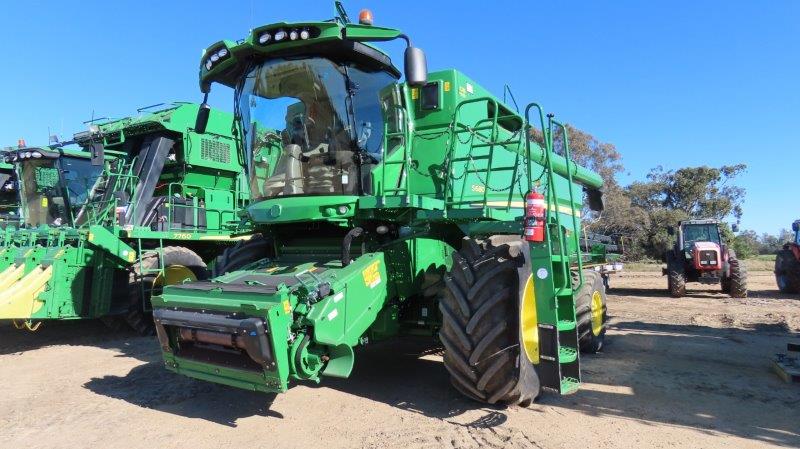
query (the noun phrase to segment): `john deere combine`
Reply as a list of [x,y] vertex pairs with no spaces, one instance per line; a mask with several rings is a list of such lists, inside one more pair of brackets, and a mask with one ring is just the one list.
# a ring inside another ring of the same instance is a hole
[[[201,62],[200,85],[206,96],[214,82],[235,88],[235,109],[249,174],[252,202],[245,213],[259,233],[227,250],[215,261],[213,279],[170,286],[153,298],[154,318],[167,369],[187,376],[256,391],[285,392],[290,381],[319,381],[321,376],[348,377],[354,368],[354,347],[400,335],[438,336],[445,348],[444,364],[456,388],[467,396],[488,403],[527,404],[540,393],[540,386],[565,394],[575,392],[580,382],[579,350],[598,351],[604,335],[605,295],[600,273],[581,270],[584,259],[579,249],[580,211],[585,191],[593,208],[601,208],[601,177],[571,162],[565,128],[533,102],[520,115],[460,71],[451,69],[428,73],[424,55],[401,31],[371,25],[371,13],[362,13],[359,24],[349,22],[342,9],[332,21],[272,24],[255,28],[243,41],[220,41],[208,47]],[[405,39],[405,81],[387,56],[372,43]],[[544,129],[546,145],[540,146],[526,138],[530,126]],[[564,137],[563,154],[554,154],[552,139],[558,128]],[[196,129],[202,129],[206,116],[201,112]]]
[[16,164],[21,190],[22,223],[20,228],[7,230],[4,250],[0,259],[0,318],[23,321],[29,329],[39,320],[58,319],[123,317],[139,332],[152,331],[149,301],[150,291],[172,282],[206,277],[206,261],[220,251],[220,242],[227,242],[239,219],[237,214],[247,197],[240,159],[231,134],[232,116],[218,111],[210,112],[208,125],[201,136],[192,129],[199,107],[193,104],[177,104],[155,112],[90,127],[90,131],[74,135],[78,150],[63,148],[21,148],[9,155],[8,160]]

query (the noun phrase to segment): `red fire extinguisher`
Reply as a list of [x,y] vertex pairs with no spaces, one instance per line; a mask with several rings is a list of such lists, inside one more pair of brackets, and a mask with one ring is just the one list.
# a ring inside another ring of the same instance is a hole
[[545,208],[545,202],[544,195],[534,190],[526,194],[526,197],[524,237],[526,241],[535,242],[544,242]]

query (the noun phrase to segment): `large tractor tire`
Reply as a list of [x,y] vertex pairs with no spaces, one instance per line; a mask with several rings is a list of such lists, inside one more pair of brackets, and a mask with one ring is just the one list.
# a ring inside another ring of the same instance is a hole
[[589,270],[584,270],[583,275],[584,282],[576,296],[576,315],[578,330],[580,351],[584,353],[596,353],[602,350],[606,331],[607,312],[606,303],[606,293],[601,273]]
[[793,294],[800,293],[800,261],[797,260],[791,249],[782,249],[776,254],[775,267],[774,271],[778,287],[781,292]]
[[742,262],[735,258],[730,258],[728,262],[730,269],[730,289],[729,293],[732,298],[746,298],[748,293],[747,286],[747,273],[746,268]]
[[254,262],[274,255],[272,244],[272,240],[266,238],[261,234],[254,234],[247,240],[240,240],[234,246],[226,248],[214,261],[212,268],[212,277],[217,277],[233,271],[238,270],[247,265]]
[[134,265],[129,276],[128,288],[129,308],[125,318],[126,322],[137,332],[142,335],[154,335],[154,326],[150,301],[151,296],[160,294],[164,286],[178,284],[188,280],[199,280],[208,279],[208,269],[201,257],[191,250],[183,247],[168,246],[163,248],[163,275],[156,271],[160,268],[158,250],[147,251],[142,257],[142,263]]
[[683,266],[679,261],[675,259],[671,252],[667,257],[667,265],[668,287],[669,292],[672,297],[679,298],[685,296],[686,292],[686,286],[685,275]]
[[445,277],[446,286],[439,301],[443,322],[439,335],[445,349],[444,364],[449,373],[453,386],[467,397],[492,404],[528,406],[540,393],[540,382],[534,366],[522,349],[524,343],[521,325],[523,291],[530,278],[530,267],[524,256],[527,246],[519,239],[498,238],[482,241],[466,238],[462,249],[453,255],[453,267]]
[[731,292],[731,278],[723,275],[723,276],[720,281],[721,287],[722,292],[728,294],[732,293]]

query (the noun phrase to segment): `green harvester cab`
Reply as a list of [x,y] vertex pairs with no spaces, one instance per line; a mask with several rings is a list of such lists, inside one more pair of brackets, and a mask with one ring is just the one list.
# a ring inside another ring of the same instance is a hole
[[12,150],[11,148],[0,150],[0,229],[4,229],[10,225],[13,227],[19,225],[19,197],[18,193],[16,175],[13,164],[6,161],[6,153]]
[[21,225],[6,229],[0,261],[0,319],[10,319],[31,329],[40,321],[55,319],[100,318],[111,324],[123,319],[140,332],[153,332],[149,301],[151,293],[170,283],[208,277],[207,262],[232,240],[241,220],[239,214],[249,195],[237,146],[231,135],[232,115],[213,110],[203,135],[193,129],[198,111],[197,104],[175,103],[156,110],[141,109],[139,116],[90,125],[89,130],[77,134],[69,145],[18,148],[5,159],[15,165],[20,188]]
[[[167,369],[191,377],[255,391],[284,393],[291,381],[319,381],[324,376],[347,378],[355,367],[355,347],[397,336],[439,338],[445,349],[444,364],[455,387],[469,397],[491,403],[527,405],[545,388],[564,394],[574,392],[580,383],[579,351],[599,351],[605,331],[605,292],[600,273],[582,267],[591,260],[580,251],[580,217],[585,193],[596,210],[601,208],[602,177],[570,161],[567,129],[532,102],[520,114],[459,70],[449,69],[428,73],[424,53],[398,30],[348,21],[341,7],[339,17],[329,21],[273,24],[257,27],[241,41],[220,41],[207,48],[200,64],[200,87],[206,96],[215,82],[235,89],[235,118],[247,164],[251,201],[245,214],[257,231],[252,238],[224,251],[215,261],[212,279],[171,285],[152,298],[156,328]],[[386,54],[372,44],[397,39],[406,40],[404,79]],[[544,195],[545,214],[538,219],[526,215],[526,199],[533,191]],[[544,237],[528,242],[522,236],[539,225]],[[561,138],[561,155],[554,152],[553,138]],[[543,138],[533,141],[534,127]]]

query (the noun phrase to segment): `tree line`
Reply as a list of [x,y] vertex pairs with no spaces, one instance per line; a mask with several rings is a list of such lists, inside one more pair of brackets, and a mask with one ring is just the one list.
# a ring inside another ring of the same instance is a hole
[[[749,229],[734,235],[729,224],[738,222],[743,214],[744,188],[736,185],[736,180],[747,168],[745,164],[724,165],[720,167],[699,166],[669,169],[659,166],[652,168],[644,179],[623,187],[617,179],[624,171],[621,155],[613,144],[599,141],[594,136],[567,124],[571,155],[577,163],[595,171],[604,179],[604,192],[605,210],[600,214],[584,212],[584,225],[587,231],[614,236],[622,240],[626,260],[660,260],[667,249],[672,245],[674,237],[668,235],[666,227],[687,219],[713,218],[722,221],[723,238],[730,243],[740,259],[760,254],[774,254],[792,234],[784,228],[779,235],[759,234]],[[554,151],[559,152],[559,135],[554,135]],[[530,137],[535,140],[541,140],[541,134],[534,130]]]

